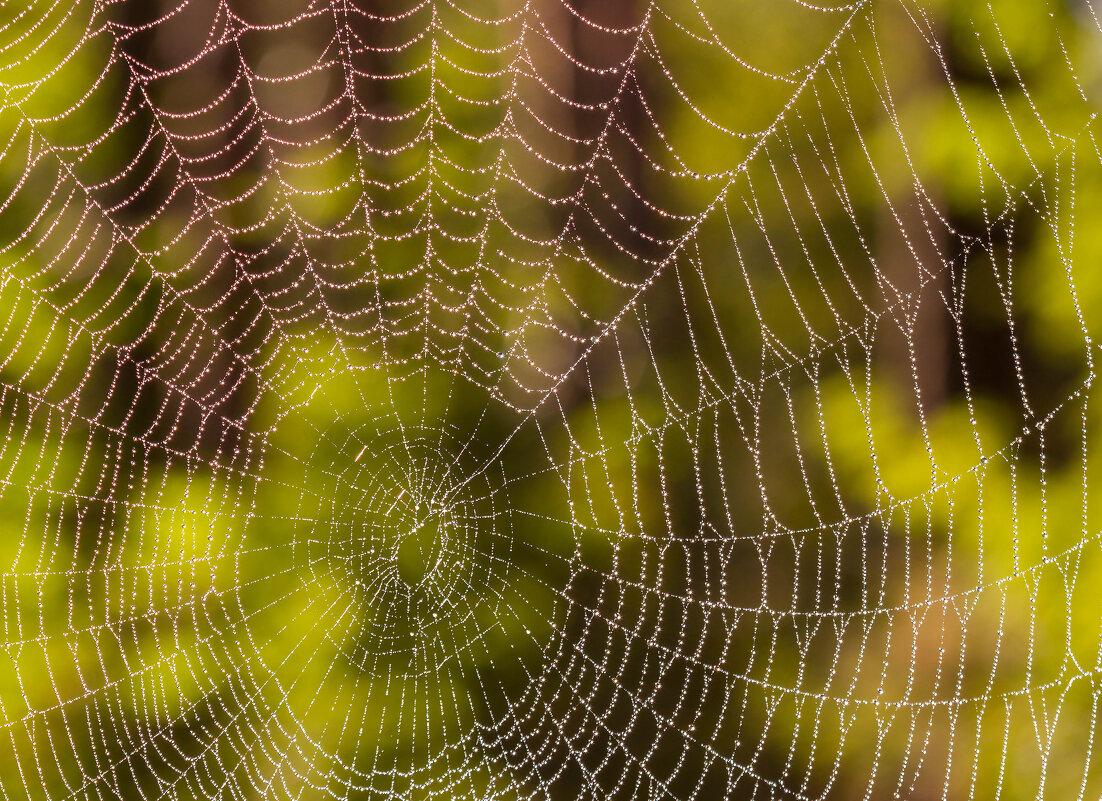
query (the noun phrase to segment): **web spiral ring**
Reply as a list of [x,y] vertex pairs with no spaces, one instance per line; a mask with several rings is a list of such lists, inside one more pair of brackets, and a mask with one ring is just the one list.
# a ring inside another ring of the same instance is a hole
[[0,799],[558,799],[1093,798],[1102,793],[1097,729],[1102,636],[1097,349],[1102,161],[1097,134],[1100,20],[1092,3],[721,0],[46,0],[0,7]]

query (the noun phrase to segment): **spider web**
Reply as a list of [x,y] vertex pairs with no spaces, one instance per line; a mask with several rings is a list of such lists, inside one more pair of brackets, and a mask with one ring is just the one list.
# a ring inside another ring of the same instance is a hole
[[104,0],[44,1],[0,9],[0,428],[0,796],[15,798],[1088,798],[1102,791],[1096,751],[1100,629],[1094,319],[1102,299],[1095,261],[1102,167],[1095,127],[1100,23],[1091,5],[739,0]]

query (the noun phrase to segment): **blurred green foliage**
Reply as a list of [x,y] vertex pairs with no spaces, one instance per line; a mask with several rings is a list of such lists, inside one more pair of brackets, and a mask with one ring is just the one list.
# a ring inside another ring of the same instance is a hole
[[[158,159],[187,163],[188,135],[146,137],[206,87],[133,80],[143,72],[125,12],[90,1],[5,7],[0,75],[0,246],[0,553],[4,630],[0,669],[0,786],[4,797],[324,794],[521,798],[542,776],[512,772],[527,748],[572,764],[551,787],[562,798],[601,788],[633,748],[645,795],[758,797],[774,781],[781,796],[1070,798],[1099,793],[1094,741],[1102,617],[1095,466],[1100,451],[1092,357],[1102,295],[1101,161],[1095,140],[1100,34],[1087,5],[1034,2],[892,2],[831,9],[765,0],[617,3],[607,6],[647,25],[635,77],[642,108],[597,166],[584,160],[595,122],[570,109],[601,86],[517,61],[515,3],[480,3],[501,25],[480,25],[448,4],[427,4],[393,32],[412,37],[375,67],[395,77],[358,95],[371,131],[318,137],[289,151],[228,148],[211,181],[158,176]],[[308,72],[318,55],[314,34],[293,29],[282,39],[242,34],[238,54],[256,73],[211,74],[288,117],[324,90],[256,77]],[[590,733],[572,757],[529,737],[550,724]],[[555,33],[585,38],[560,5],[537,3]],[[494,755],[456,745],[478,725],[501,737]],[[615,166],[632,186],[617,193],[593,177]],[[200,225],[179,198],[194,189],[210,218]],[[613,63],[630,54],[630,31],[603,47]],[[539,139],[541,113],[574,137]],[[549,80],[541,108],[518,76]],[[242,3],[238,13],[279,18],[281,7]],[[256,259],[214,260],[212,240]],[[348,289],[328,305],[308,284]]]

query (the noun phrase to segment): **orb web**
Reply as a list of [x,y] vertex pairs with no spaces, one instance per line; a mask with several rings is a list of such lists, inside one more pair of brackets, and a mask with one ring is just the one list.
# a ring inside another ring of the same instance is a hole
[[336,798],[341,799],[1092,798],[1102,791],[1096,743],[1101,635],[1094,340],[1102,284],[1097,277],[1099,16],[1090,2],[816,2],[768,0],[49,0],[0,8],[0,796],[7,798]]

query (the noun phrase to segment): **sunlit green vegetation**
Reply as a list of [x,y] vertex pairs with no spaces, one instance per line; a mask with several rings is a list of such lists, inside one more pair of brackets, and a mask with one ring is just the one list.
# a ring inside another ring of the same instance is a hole
[[485,798],[1088,798],[1102,793],[1096,730],[1102,618],[1097,461],[1102,452],[1093,362],[1102,298],[1102,162],[1096,138],[1102,33],[1089,4],[1013,0],[810,4],[777,0],[386,2],[324,6],[287,2],[93,3],[14,4],[0,8],[0,179],[0,797]]

